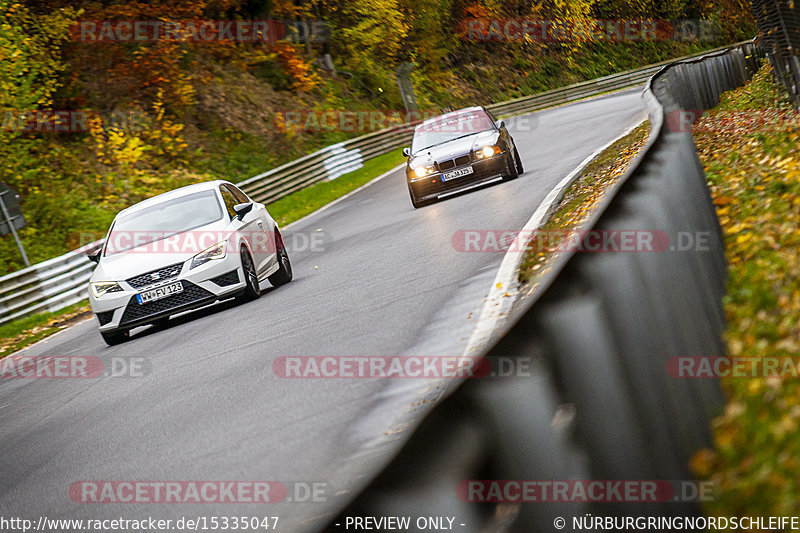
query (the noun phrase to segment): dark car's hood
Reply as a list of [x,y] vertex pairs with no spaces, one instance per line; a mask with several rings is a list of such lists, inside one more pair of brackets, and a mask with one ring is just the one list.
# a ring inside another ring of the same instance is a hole
[[496,130],[488,130],[453,140],[421,150],[409,158],[409,164],[415,166],[432,164],[435,162],[449,159],[469,153],[473,150],[479,149],[487,145],[491,145],[496,144],[499,138],[499,132]]

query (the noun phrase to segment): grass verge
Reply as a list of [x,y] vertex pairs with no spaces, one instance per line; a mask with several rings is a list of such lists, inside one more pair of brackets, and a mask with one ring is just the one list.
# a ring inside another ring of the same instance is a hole
[[[729,280],[724,305],[728,325],[725,338],[730,356],[746,358],[793,358],[795,369],[800,351],[800,153],[800,119],[765,63],[751,82],[722,96],[720,104],[694,125],[694,135],[723,231],[728,261]],[[757,377],[725,377],[721,382],[728,395],[726,410],[714,423],[714,449],[698,452],[691,465],[698,476],[712,480],[718,493],[705,509],[709,514],[724,516],[792,516],[800,507],[800,380],[761,374]]]
[[89,316],[90,312],[88,301],[82,301],[58,311],[35,314],[4,325],[0,327],[0,358],[16,352],[71,325],[82,318]]
[[605,194],[621,177],[645,143],[650,129],[649,122],[644,122],[627,135],[616,141],[585,167],[578,178],[566,191],[559,206],[550,218],[533,234],[520,267],[518,278],[520,282],[534,285],[537,277],[546,271],[563,243],[570,241],[571,236],[582,228]]
[[378,176],[402,163],[405,159],[401,148],[385,154],[371,159],[365,162],[363,167],[357,170],[341,176],[333,180],[319,183],[298,191],[267,205],[269,212],[279,225],[283,226],[299,219],[313,212],[363,185]]

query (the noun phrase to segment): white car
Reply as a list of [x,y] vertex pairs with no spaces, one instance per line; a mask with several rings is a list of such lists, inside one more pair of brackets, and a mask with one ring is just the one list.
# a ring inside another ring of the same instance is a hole
[[143,201],[122,211],[115,217],[102,248],[89,258],[98,263],[91,277],[89,295],[91,307],[98,320],[101,334],[107,344],[114,345],[128,339],[132,328],[148,324],[163,324],[172,315],[230,297],[244,301],[258,298],[261,293],[260,282],[266,279],[275,287],[292,280],[292,269],[280,231],[263,204],[255,202],[233,184],[222,180],[184,187]]

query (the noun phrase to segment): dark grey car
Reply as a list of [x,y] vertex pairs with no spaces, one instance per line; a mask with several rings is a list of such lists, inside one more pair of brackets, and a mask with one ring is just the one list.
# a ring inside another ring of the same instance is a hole
[[411,147],[403,150],[407,158],[406,175],[411,201],[415,208],[449,196],[498,181],[514,179],[523,172],[522,163],[513,139],[507,130],[504,122],[499,120],[484,108],[475,106],[448,113],[425,121],[416,127]]

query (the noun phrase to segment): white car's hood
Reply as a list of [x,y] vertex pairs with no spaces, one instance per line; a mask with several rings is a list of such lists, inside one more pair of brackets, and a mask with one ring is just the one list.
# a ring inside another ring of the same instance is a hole
[[171,265],[187,261],[205,249],[227,238],[232,232],[230,221],[223,219],[213,223],[171,236],[173,247],[166,246],[164,240],[137,247],[115,254],[102,256],[99,263],[91,277],[91,281],[122,281],[135,276]]

